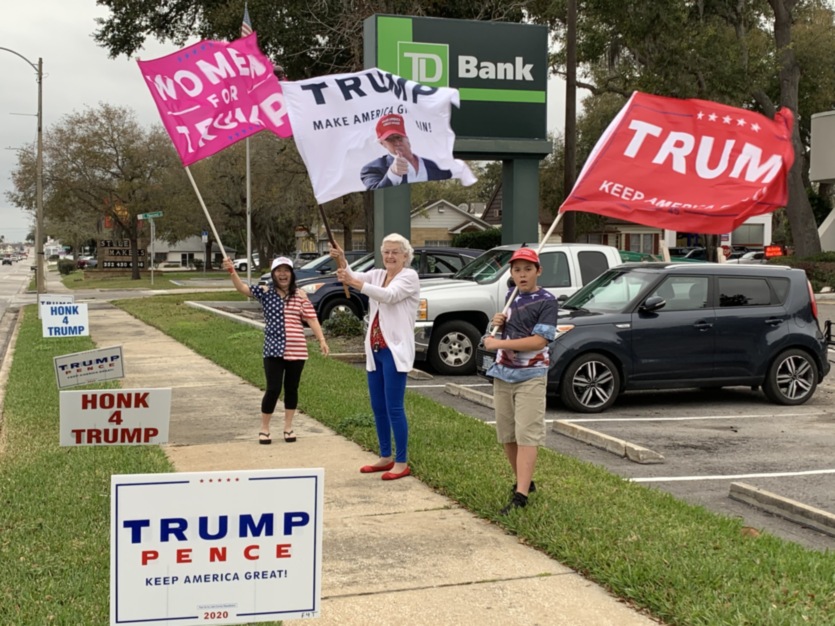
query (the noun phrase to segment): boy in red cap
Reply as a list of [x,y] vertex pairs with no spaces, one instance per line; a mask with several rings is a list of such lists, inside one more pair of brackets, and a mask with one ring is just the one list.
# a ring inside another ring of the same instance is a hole
[[484,340],[485,349],[497,351],[496,361],[486,373],[493,378],[493,392],[497,437],[503,448],[516,478],[510,502],[500,511],[503,515],[527,505],[528,497],[536,488],[532,479],[539,447],[545,440],[546,381],[550,363],[548,345],[555,339],[558,308],[557,300],[551,293],[537,286],[537,278],[542,272],[537,252],[525,246],[515,251],[510,259],[511,275],[519,292],[511,303],[507,313],[496,313],[491,321],[493,325],[502,329],[500,338],[488,335]]
[[415,155],[411,149],[411,145],[406,133],[405,121],[402,115],[391,113],[380,117],[376,125],[376,134],[379,142],[389,153],[365,165],[361,171],[361,178],[367,190],[394,186],[406,183],[450,179],[452,175],[450,170],[441,169],[434,161]]

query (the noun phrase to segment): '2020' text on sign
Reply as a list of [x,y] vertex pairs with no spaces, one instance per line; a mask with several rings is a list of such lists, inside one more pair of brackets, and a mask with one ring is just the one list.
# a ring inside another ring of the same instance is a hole
[[121,389],[70,391],[60,391],[60,446],[162,444],[168,441],[171,400],[171,388],[155,389]]

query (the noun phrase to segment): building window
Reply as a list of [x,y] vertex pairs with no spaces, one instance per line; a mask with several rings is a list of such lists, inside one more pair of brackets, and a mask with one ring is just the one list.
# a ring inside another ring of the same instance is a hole
[[742,246],[746,245],[757,246],[761,246],[765,245],[764,236],[764,230],[765,226],[762,224],[743,224],[733,231],[731,237],[731,241],[733,245]]
[[628,245],[627,250],[629,251],[650,254],[654,254],[653,246],[654,234],[650,233],[625,233],[624,235]]
[[194,253],[181,253],[181,267],[188,267],[192,265],[194,260]]
[[449,247],[451,244],[451,240],[427,240],[423,243],[426,246]]
[[587,233],[578,237],[578,243],[603,244],[603,237],[602,233]]

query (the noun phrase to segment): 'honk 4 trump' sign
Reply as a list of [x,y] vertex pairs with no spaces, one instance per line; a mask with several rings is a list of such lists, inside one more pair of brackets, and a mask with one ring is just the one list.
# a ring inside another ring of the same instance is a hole
[[113,389],[60,392],[60,446],[99,445],[149,445],[167,443],[168,437],[171,402],[171,388],[153,389]]
[[318,617],[320,613],[323,494],[324,469],[318,468],[130,475],[113,475],[111,481],[111,624],[234,624]]
[[44,338],[61,337],[89,336],[89,325],[87,304],[63,303],[41,304],[40,313]]

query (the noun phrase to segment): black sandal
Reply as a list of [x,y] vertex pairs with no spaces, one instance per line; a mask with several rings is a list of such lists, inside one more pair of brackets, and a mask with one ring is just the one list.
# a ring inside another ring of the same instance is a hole
[[289,431],[284,431],[283,433],[284,437],[284,441],[288,443],[296,442],[296,437],[293,430]]
[[[271,438],[270,433],[260,432],[259,433],[259,444],[264,444],[262,445],[271,444]],[[262,439],[261,437],[266,437]]]

